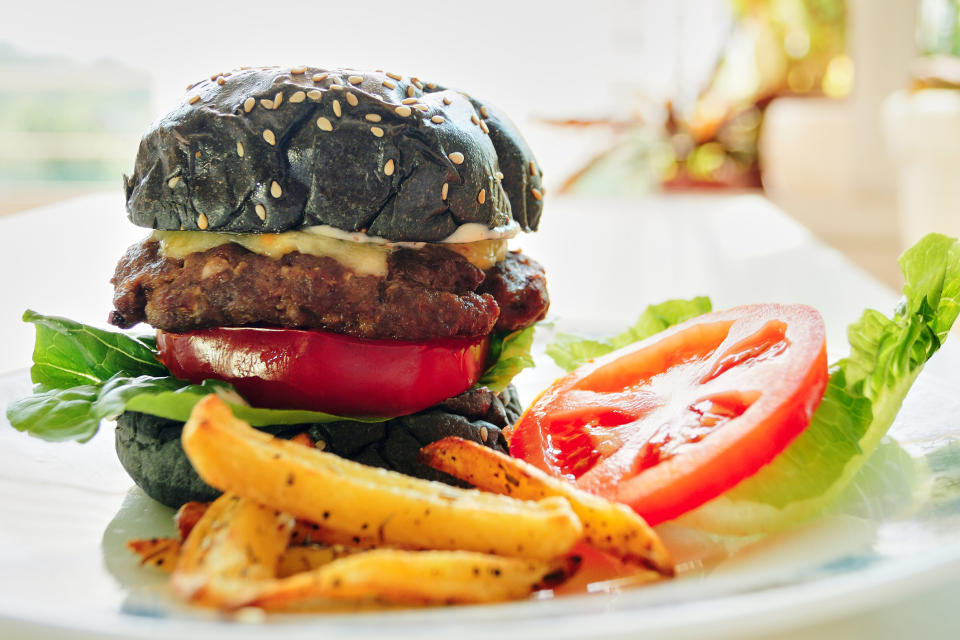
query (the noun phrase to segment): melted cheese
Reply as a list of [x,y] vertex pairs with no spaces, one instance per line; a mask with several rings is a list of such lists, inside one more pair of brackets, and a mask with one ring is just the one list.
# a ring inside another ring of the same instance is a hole
[[[152,237],[159,242],[162,255],[175,259],[182,259],[191,253],[202,252],[227,243],[235,243],[255,253],[276,259],[294,251],[317,257],[329,257],[358,274],[385,277],[387,273],[387,258],[390,253],[400,247],[416,249],[424,246],[428,243],[385,243],[349,240],[307,230],[290,231],[276,234],[250,234],[197,231],[173,231],[155,230]],[[481,240],[465,243],[445,243],[436,245],[458,253],[480,269],[486,270],[505,258],[507,247],[507,238]]]

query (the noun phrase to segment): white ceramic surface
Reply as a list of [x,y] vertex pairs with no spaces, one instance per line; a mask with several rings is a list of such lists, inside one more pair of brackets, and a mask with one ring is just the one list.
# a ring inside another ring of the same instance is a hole
[[[820,638],[844,630],[848,620],[879,620],[915,595],[941,587],[953,589],[960,570],[960,495],[952,488],[960,484],[960,398],[953,392],[960,377],[960,350],[948,345],[919,380],[886,444],[834,510],[808,525],[764,540],[719,541],[670,525],[661,528],[683,563],[679,579],[624,591],[490,606],[271,618],[265,627],[228,621],[172,604],[158,575],[140,568],[122,546],[128,538],[170,532],[170,512],[133,489],[112,453],[112,436],[106,430],[88,444],[49,444],[0,427],[0,637],[239,637],[410,638],[433,637],[519,638],[736,637],[784,633],[822,623]],[[895,298],[760,197],[659,197],[639,201],[561,200],[551,204],[541,234],[522,239],[523,247],[548,267],[557,329],[602,332],[628,325],[648,302],[708,293],[719,307],[750,301],[807,302],[824,312],[832,351],[843,351],[843,329],[867,304],[888,311]],[[0,273],[4,273],[0,325],[11,349],[0,352],[0,370],[18,369],[0,377],[0,405],[26,391],[30,335],[16,319],[25,306],[86,321],[102,319],[109,304],[109,288],[103,284],[121,248],[139,233],[124,226],[119,199],[105,195],[0,221]],[[518,380],[527,398],[555,375],[556,370],[539,352],[538,367]],[[937,620],[918,622],[913,631],[955,630],[948,607]],[[51,235],[43,241],[28,234],[40,225]],[[56,248],[42,262],[33,259],[46,246]],[[546,330],[538,336],[538,350],[549,337]]]

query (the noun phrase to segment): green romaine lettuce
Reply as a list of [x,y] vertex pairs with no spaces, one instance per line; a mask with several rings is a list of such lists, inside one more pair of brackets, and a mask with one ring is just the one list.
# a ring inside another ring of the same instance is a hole
[[960,241],[937,234],[929,234],[901,256],[900,265],[905,278],[904,297],[891,319],[874,310],[866,310],[858,321],[849,327],[850,355],[833,366],[825,396],[806,430],[768,466],[724,495],[683,516],[682,522],[717,533],[740,534],[775,530],[810,517],[828,505],[850,481],[889,430],[906,395],[927,360],[939,349],[960,312]]
[[[926,361],[939,349],[960,312],[960,241],[941,235],[931,233],[902,255],[899,262],[905,278],[904,297],[891,319],[874,310],[866,310],[858,321],[849,327],[850,356],[832,365],[824,396],[808,427],[770,464],[729,491],[680,518],[677,522],[719,534],[748,535],[777,530],[815,515],[840,495],[876,448],[892,424],[905,397]],[[586,340],[563,334],[546,350],[560,367],[570,370],[591,359],[645,338],[674,324],[710,310],[709,300],[699,298],[688,301],[671,301],[650,307],[630,330],[607,340]]]
[[711,300],[706,297],[696,297],[689,300],[676,299],[648,306],[633,326],[621,333],[610,338],[597,340],[587,339],[570,334],[558,334],[553,343],[547,346],[546,352],[558,366],[569,372],[591,360],[646,338],[672,326],[711,311]]
[[[382,422],[385,418],[346,418],[316,411],[271,409],[249,407],[230,384],[210,379],[199,386],[176,378],[157,359],[155,340],[148,337],[136,337],[116,331],[106,331],[65,319],[26,311],[22,319],[36,326],[36,339],[31,377],[35,385],[34,394],[9,404],[6,415],[13,428],[50,441],[72,440],[85,442],[95,435],[102,420],[114,418],[127,409],[185,422],[197,401],[210,393],[216,393],[230,404],[235,415],[256,427],[351,420],[358,422]],[[520,370],[533,364],[529,354],[534,328],[530,327],[521,331],[492,336],[488,368],[479,382],[496,391],[502,391]]]

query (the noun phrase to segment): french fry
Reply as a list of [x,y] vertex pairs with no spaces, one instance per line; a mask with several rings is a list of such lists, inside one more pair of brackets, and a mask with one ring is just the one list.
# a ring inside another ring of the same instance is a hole
[[426,465],[454,476],[483,490],[527,500],[539,500],[551,496],[560,496],[567,499],[583,525],[585,539],[594,547],[611,554],[626,562],[642,565],[667,576],[673,575],[674,567],[672,557],[654,530],[637,514],[625,505],[609,501],[581,490],[569,483],[550,476],[530,464],[470,441],[455,437],[448,437],[425,446],[420,452],[419,459]]
[[279,558],[287,546],[294,522],[291,516],[233,494],[226,493],[212,503],[191,531],[183,545],[171,579],[172,590],[179,596],[199,604],[230,608],[253,597],[263,581],[274,579]]
[[174,538],[151,538],[149,539],[135,539],[127,542],[127,547],[141,558],[140,566],[151,566],[167,572],[172,571],[179,557],[181,546],[181,540]]
[[190,532],[209,507],[210,503],[193,501],[183,504],[177,511],[174,517],[174,521],[180,536],[181,541],[186,540]]
[[[307,545],[303,546],[291,546],[282,553],[277,562],[276,574],[280,579],[297,573],[311,570],[344,556],[369,550],[367,548],[338,545],[328,546]],[[131,551],[140,556],[142,566],[151,566],[168,573],[173,571],[178,560],[181,549],[181,541],[175,538],[154,538],[150,539],[137,539],[128,541],[127,546]]]
[[495,602],[526,597],[536,590],[554,586],[574,572],[579,564],[579,557],[567,557],[551,561],[525,560],[464,551],[424,551],[372,550],[338,559],[311,571],[296,574],[264,586],[259,595],[246,604],[269,610],[281,609],[310,600],[325,599],[345,600],[372,599],[389,603],[426,605],[441,604]]
[[[303,519],[298,519],[291,534],[290,545],[309,545],[314,544],[356,546],[368,548],[376,545],[377,541],[370,535],[360,536],[352,535],[331,529]],[[185,540],[192,529],[209,507],[210,503],[202,502],[191,502],[183,504],[175,515],[175,522],[179,531],[181,541]]]
[[313,570],[340,558],[353,554],[365,552],[364,548],[339,545],[327,546],[307,545],[309,546],[293,546],[288,548],[280,557],[277,567],[276,574],[279,579],[291,576],[297,573]]
[[464,550],[548,560],[564,556],[583,535],[582,525],[564,497],[551,497],[535,502],[451,487],[352,462],[324,452],[281,440],[256,430],[234,417],[230,409],[213,394],[198,402],[183,430],[182,443],[188,458],[204,480],[211,485],[355,537],[373,537],[379,544],[415,548]]

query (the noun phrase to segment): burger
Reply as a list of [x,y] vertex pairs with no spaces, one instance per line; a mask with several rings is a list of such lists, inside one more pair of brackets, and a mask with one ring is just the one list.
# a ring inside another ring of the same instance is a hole
[[[115,291],[109,322],[124,329],[145,322],[156,329],[158,356],[174,376],[193,382],[216,379],[232,384],[238,404],[304,411],[305,422],[261,427],[281,437],[293,438],[353,460],[427,478],[453,480],[416,462],[417,451],[427,443],[454,434],[506,452],[502,430],[519,416],[520,406],[513,385],[484,385],[482,377],[503,350],[504,336],[515,335],[544,317],[549,304],[542,266],[507,244],[520,231],[536,231],[542,212],[541,169],[514,124],[493,106],[463,92],[392,72],[339,69],[266,67],[237,69],[191,85],[180,105],[152,125],[141,141],[132,176],[123,176],[129,221],[153,231],[121,257],[112,280]],[[116,447],[122,464],[145,493],[168,505],[210,499],[218,493],[197,477],[179,444],[182,422],[127,410],[117,420]]]

